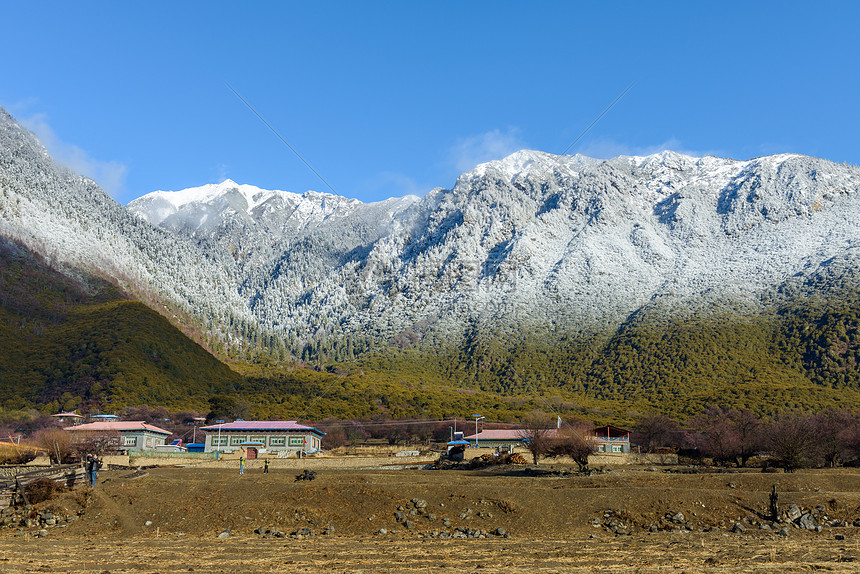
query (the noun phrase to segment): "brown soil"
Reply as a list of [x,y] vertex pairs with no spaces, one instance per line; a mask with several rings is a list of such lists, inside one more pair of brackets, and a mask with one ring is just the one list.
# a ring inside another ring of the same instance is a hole
[[[41,505],[66,513],[80,510],[80,519],[39,539],[30,532],[5,528],[0,535],[0,572],[164,573],[169,572],[589,572],[778,572],[819,569],[836,572],[854,572],[860,569],[860,528],[831,526],[818,533],[792,527],[787,537],[760,529],[772,485],[776,485],[782,509],[793,503],[808,510],[823,505],[829,518],[851,522],[860,517],[860,471],[847,469],[768,474],[758,472],[681,474],[630,468],[592,476],[525,476],[522,465],[469,471],[317,469],[317,480],[295,482],[296,471],[277,469],[265,476],[258,468],[239,477],[237,469],[201,468],[153,468],[144,473],[118,470],[100,473],[99,486],[89,494],[84,487]],[[461,527],[489,531],[502,527],[510,537],[460,540],[425,538],[424,534]],[[415,526],[410,531],[395,520],[394,512],[413,498],[425,500],[435,522],[422,515],[410,517]],[[253,533],[260,526],[288,533],[307,527],[315,534],[301,539],[266,537]],[[681,512],[694,532],[648,532],[649,527],[676,528],[666,517]],[[630,531],[630,535],[618,535],[590,523],[596,517],[607,523],[607,515]],[[733,523],[746,517],[750,523],[744,535],[727,532]],[[218,534],[229,528],[231,537],[219,540]],[[331,523],[334,534],[321,534]]]

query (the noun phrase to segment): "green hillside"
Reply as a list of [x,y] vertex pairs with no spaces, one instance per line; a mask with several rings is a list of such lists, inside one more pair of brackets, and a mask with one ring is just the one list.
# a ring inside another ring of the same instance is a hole
[[[819,411],[827,407],[854,407],[860,399],[860,297],[845,292],[835,300],[807,299],[783,308],[774,316],[742,317],[729,315],[670,322],[647,322],[624,326],[617,332],[585,342],[566,339],[552,340],[544,334],[532,334],[513,344],[503,344],[492,334],[470,333],[463,345],[438,353],[393,351],[363,360],[360,381],[394,375],[414,387],[435,388],[450,386],[473,392],[471,403],[503,419],[515,412],[535,408],[616,421],[632,420],[636,413],[659,411],[683,418],[700,412],[707,405],[722,405],[748,409],[765,416],[787,409]],[[482,398],[486,393],[496,398],[495,404]]]
[[47,412],[75,408],[115,409],[126,405],[143,404],[204,408],[208,397],[215,392],[231,392],[242,378],[172,326],[165,318],[138,302],[127,300],[112,285],[79,272],[71,273],[75,279],[55,271],[30,252],[5,239],[0,244],[0,402],[6,410],[40,406]]
[[78,272],[59,273],[19,245],[0,240],[0,408],[13,410],[36,407],[47,413],[76,408],[111,411],[138,404],[207,411],[210,397],[227,394],[248,405],[248,415],[256,418],[397,417],[453,418],[478,412],[493,420],[512,421],[535,409],[622,423],[643,412],[662,411],[685,419],[710,404],[747,408],[765,416],[787,408],[810,410],[856,405],[860,399],[860,298],[853,290],[816,298],[796,298],[771,315],[755,317],[723,316],[658,322],[640,321],[587,341],[529,332],[514,342],[472,325],[461,343],[438,347],[391,348],[347,362],[305,366],[271,363],[226,365],[143,304],[126,299],[113,285]]

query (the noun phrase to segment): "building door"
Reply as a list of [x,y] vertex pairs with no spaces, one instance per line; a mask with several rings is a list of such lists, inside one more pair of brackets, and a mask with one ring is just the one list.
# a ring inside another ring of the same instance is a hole
[[249,447],[247,448],[246,457],[248,459],[256,459],[258,455],[258,451],[257,448],[253,447]]

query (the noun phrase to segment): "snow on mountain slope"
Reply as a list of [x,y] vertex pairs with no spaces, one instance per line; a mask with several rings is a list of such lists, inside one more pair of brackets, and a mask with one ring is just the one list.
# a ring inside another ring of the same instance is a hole
[[362,205],[360,201],[330,194],[311,191],[301,194],[275,190],[264,190],[251,185],[239,185],[229,179],[219,184],[212,184],[180,191],[156,191],[131,202],[128,207],[134,213],[154,224],[189,233],[201,228],[209,230],[229,213],[246,215],[250,221],[266,222],[266,216],[276,212],[287,217],[280,223],[289,222],[289,226],[298,229],[321,221],[330,216],[340,216]]
[[270,191],[229,181],[176,192],[153,192],[120,209],[90,182],[52,166],[43,149],[31,143],[27,153],[8,150],[31,137],[7,119],[2,144],[0,220],[7,234],[28,235],[57,258],[85,260],[115,276],[125,276],[177,302],[202,325],[231,334],[227,342],[281,349],[296,354],[347,357],[378,344],[457,340],[474,325],[500,336],[515,337],[522,333],[577,334],[611,331],[632,318],[675,317],[697,311],[762,313],[774,300],[812,285],[860,284],[855,268],[860,254],[860,168],[789,154],[737,161],[712,157],[696,158],[668,151],[653,155],[602,160],[524,150],[461,174],[452,189],[435,189],[423,197],[396,198],[369,204],[325,193]]
[[[190,190],[182,208],[219,222],[218,226],[200,226],[201,216],[187,217],[183,226],[164,219],[161,226],[230,251],[241,278],[241,290],[262,326],[290,332],[302,339],[353,336],[379,342],[406,332],[413,341],[429,330],[444,336],[461,332],[469,320],[500,333],[536,329],[573,333],[612,329],[632,315],[650,312],[673,315],[725,304],[741,312],[760,312],[763,298],[791,276],[815,273],[825,261],[854,250],[860,228],[860,171],[817,159],[790,154],[740,161],[711,157],[695,158],[668,151],[645,157],[621,157],[606,161],[578,156],[567,157],[522,150],[502,160],[486,163],[461,176],[452,190],[435,190],[420,200],[413,198],[366,205],[341,199],[327,218],[318,204],[308,211],[321,215],[294,221],[295,203],[272,210],[277,216],[265,221],[253,210],[266,195],[258,190],[249,193],[231,182],[208,188],[203,200],[199,191]],[[147,205],[152,194],[128,206],[151,222],[158,218]],[[230,194],[257,198],[238,210],[227,206]],[[305,193],[303,200],[321,200]],[[241,265],[249,257],[255,265]]]
[[[430,216],[426,229],[397,252],[378,259],[397,270],[391,273],[395,291],[409,299],[405,306],[417,317],[420,309],[431,318],[474,316],[494,325],[549,327],[569,331],[609,328],[640,309],[658,305],[672,312],[703,307],[715,301],[728,301],[754,311],[762,294],[795,273],[809,271],[856,243],[860,227],[859,170],[799,156],[780,156],[741,162],[711,158],[693,158],[670,152],[644,158],[618,158],[607,161],[556,157],[534,152],[520,152],[499,162],[491,162],[463,175]],[[371,255],[366,267],[378,265]],[[374,314],[385,314],[385,306],[374,310]]]
[[31,133],[19,126],[4,110],[0,109],[0,233],[21,242],[33,251],[42,254],[50,264],[60,268],[79,268],[114,281],[125,290],[149,302],[181,323],[187,317],[197,318],[198,325],[211,329],[214,337],[234,343],[238,342],[242,327],[256,323],[223,269],[200,257],[200,252],[192,242],[155,227],[135,217],[112,199],[92,181],[54,164],[46,150]]

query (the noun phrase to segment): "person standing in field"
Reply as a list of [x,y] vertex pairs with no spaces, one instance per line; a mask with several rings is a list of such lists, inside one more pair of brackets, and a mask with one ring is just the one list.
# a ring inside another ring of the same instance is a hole
[[102,465],[102,464],[97,455],[92,454],[88,454],[86,458],[85,468],[87,475],[88,483],[91,488],[95,487],[97,480],[97,474]]
[[244,458],[242,457],[240,457],[239,462],[239,474],[242,475],[244,474]]
[[266,458],[264,462],[264,471],[263,469],[264,474],[268,474],[269,472],[269,465],[270,463],[268,458]]

